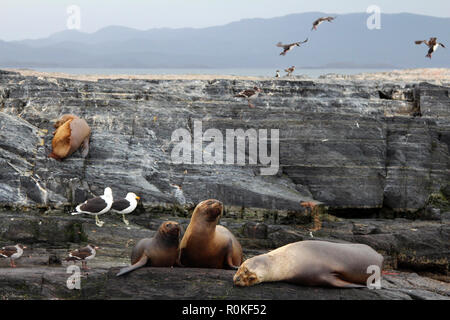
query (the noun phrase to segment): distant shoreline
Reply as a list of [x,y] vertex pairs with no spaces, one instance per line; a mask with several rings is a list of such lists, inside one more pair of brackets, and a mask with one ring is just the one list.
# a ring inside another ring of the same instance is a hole
[[[135,75],[125,74],[72,74],[60,72],[45,72],[28,69],[21,69],[1,68],[3,70],[20,73],[23,76],[31,76],[49,78],[60,78],[84,81],[97,81],[101,79],[145,80],[213,80],[217,79],[240,80],[251,80],[255,81],[262,80],[275,80],[274,76],[270,77],[234,75],[200,74],[139,74]],[[430,68],[428,69],[413,69],[395,70],[384,72],[367,72],[358,74],[346,75],[334,73],[323,74],[317,79],[303,75],[300,73],[289,78],[283,77],[279,79],[283,80],[300,80],[304,79],[319,80],[332,80],[387,81],[395,81],[410,82],[425,81],[438,84],[450,85],[450,68]]]

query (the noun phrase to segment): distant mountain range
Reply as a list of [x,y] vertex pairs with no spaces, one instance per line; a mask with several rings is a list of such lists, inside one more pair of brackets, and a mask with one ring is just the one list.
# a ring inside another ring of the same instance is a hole
[[[197,29],[190,28],[174,29],[152,29],[143,31],[117,26],[107,27],[91,34],[70,30],[57,33],[43,39],[5,42],[0,40],[0,67],[32,67],[133,68],[283,68],[293,65],[303,68],[331,67],[350,68],[403,68],[450,67],[450,18],[441,18],[410,14],[382,14],[381,30],[369,30],[366,25],[369,14],[363,13],[337,15],[337,19],[332,23],[324,22],[317,31],[311,31],[312,22],[317,18],[328,14],[317,12],[310,12],[269,19],[247,19],[221,26]],[[446,50],[441,48],[434,55],[432,60],[426,59],[427,47],[414,45],[414,40],[428,39],[433,36],[448,46]],[[289,43],[301,41],[309,37],[309,42],[300,48],[295,48],[284,57],[278,55],[282,50],[274,45],[278,42]]]

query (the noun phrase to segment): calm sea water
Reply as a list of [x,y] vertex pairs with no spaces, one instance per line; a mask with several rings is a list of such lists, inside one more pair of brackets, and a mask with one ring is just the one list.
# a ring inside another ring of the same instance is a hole
[[[89,75],[97,74],[104,75],[167,75],[171,74],[196,75],[223,75],[246,76],[251,76],[274,77],[276,69],[271,68],[249,69],[182,69],[126,69],[128,68],[118,69],[90,68],[32,68],[35,70],[45,72],[57,72],[78,75],[84,74]],[[390,69],[296,69],[293,75],[305,75],[312,78],[316,78],[321,75],[333,73],[347,75],[352,75],[362,73],[369,73],[393,71]],[[283,76],[286,73],[283,71],[279,73]]]

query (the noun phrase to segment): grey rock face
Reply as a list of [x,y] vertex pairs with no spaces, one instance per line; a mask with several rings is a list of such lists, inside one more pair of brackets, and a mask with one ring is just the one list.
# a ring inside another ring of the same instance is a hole
[[[0,243],[25,243],[28,247],[22,257],[16,261],[18,269],[11,269],[7,259],[0,259],[0,299],[230,299],[234,300],[295,299],[450,299],[450,286],[448,282],[449,248],[448,237],[449,225],[433,221],[416,222],[404,219],[392,220],[352,220],[324,223],[324,229],[314,233],[314,239],[338,242],[366,243],[385,256],[384,270],[389,270],[389,275],[383,275],[382,290],[346,290],[304,287],[281,283],[266,283],[250,288],[235,288],[232,282],[234,271],[179,268],[143,268],[124,277],[115,277],[121,267],[129,265],[131,250],[139,239],[153,236],[158,226],[167,219],[176,220],[185,227],[190,220],[171,217],[146,217],[145,227],[136,224],[143,216],[130,215],[131,226],[127,227],[121,221],[120,215],[105,215],[106,225],[102,228],[95,227],[92,217],[66,217],[54,216],[48,217],[21,212],[3,214],[0,225]],[[239,222],[235,219],[225,218],[220,222],[233,232],[243,246],[245,260],[291,242],[312,239],[306,227],[274,225],[269,222]],[[64,261],[69,249],[79,248],[86,241],[100,246],[95,259],[89,261],[90,273],[82,277],[81,290],[69,290],[66,286],[68,266],[73,263]],[[419,272],[435,272],[435,280],[416,274],[394,271],[403,268]]]
[[[0,80],[0,204],[20,206],[72,206],[94,195],[102,194],[104,186],[111,186],[115,196],[124,196],[130,190],[140,195],[145,205],[179,203],[180,194],[175,192],[173,185],[181,186],[182,195],[188,204],[215,197],[228,205],[269,209],[301,211],[300,201],[319,201],[332,208],[390,208],[402,211],[417,210],[424,207],[430,195],[448,187],[450,179],[450,155],[449,88],[422,83],[380,83],[376,81],[318,80],[263,80],[259,81],[225,80],[101,80],[93,82],[51,78],[25,77],[15,73],[1,72]],[[226,129],[280,129],[280,170],[276,176],[261,176],[261,166],[174,164],[170,158],[174,145],[170,138],[175,129],[183,128],[192,133],[195,120],[202,120],[203,131],[214,127],[225,135]],[[84,118],[92,128],[90,156],[84,160],[78,152],[61,162],[50,159],[53,120],[65,113],[72,113]],[[246,101],[232,97],[238,92],[256,85],[264,92],[253,102],[258,108],[249,110]],[[419,107],[424,117],[412,117]]]

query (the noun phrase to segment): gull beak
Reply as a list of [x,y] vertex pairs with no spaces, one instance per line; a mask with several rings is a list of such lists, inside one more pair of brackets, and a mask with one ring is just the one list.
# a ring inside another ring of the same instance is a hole
[[97,250],[101,249],[101,248],[97,246],[96,245],[95,250]]
[[136,196],[136,200],[139,200],[142,199],[138,196]]

